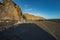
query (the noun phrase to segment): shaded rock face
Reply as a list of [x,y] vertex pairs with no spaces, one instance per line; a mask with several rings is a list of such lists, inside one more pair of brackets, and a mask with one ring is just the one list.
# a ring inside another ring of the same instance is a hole
[[22,13],[21,9],[11,0],[2,0],[2,2],[0,4],[0,21],[1,19],[4,20],[8,20],[6,19],[12,20],[16,20],[21,21],[21,17]]

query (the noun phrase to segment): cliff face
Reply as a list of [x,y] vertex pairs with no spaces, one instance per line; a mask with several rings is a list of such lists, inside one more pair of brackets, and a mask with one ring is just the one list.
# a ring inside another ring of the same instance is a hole
[[36,16],[29,14],[26,13],[24,14],[23,15],[26,20],[45,20],[45,18],[37,16]]
[[16,20],[21,21],[21,17],[22,13],[21,9],[11,0],[2,0],[2,3],[0,3],[0,19],[7,20],[7,19],[12,20]]
[[[20,20],[24,17],[22,17],[22,12],[20,8],[19,9],[19,5],[18,7],[12,0],[2,0],[2,2],[0,4],[0,20],[13,20],[22,21]],[[26,20],[44,20],[44,18],[42,17],[40,17],[28,14],[23,14],[23,16],[24,16]]]

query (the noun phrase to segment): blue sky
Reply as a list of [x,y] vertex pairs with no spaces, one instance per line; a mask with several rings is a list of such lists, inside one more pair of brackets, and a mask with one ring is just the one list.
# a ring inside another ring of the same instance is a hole
[[23,13],[27,13],[32,14],[37,16],[41,16],[47,19],[57,19],[55,18],[60,19],[60,0],[13,0],[21,9]]

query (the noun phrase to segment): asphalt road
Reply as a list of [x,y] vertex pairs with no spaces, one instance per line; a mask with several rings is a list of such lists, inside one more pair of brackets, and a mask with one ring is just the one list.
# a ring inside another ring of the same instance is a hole
[[[25,24],[19,24],[20,25],[12,26],[12,27],[6,30],[3,30],[2,32],[0,32],[0,40],[16,40],[17,39],[17,40],[57,40],[53,36],[41,28],[40,28],[40,26],[37,26],[37,24],[34,24],[34,23],[25,23]],[[42,27],[42,26],[41,27]]]
[[58,21],[29,21],[26,23],[34,23],[44,30],[46,31],[52,35],[58,40],[60,40],[60,21],[56,20]]

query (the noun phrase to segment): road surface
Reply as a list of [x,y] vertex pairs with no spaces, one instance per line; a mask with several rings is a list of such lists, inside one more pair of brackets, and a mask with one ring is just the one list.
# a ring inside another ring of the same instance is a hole
[[46,31],[52,35],[58,40],[60,40],[60,21],[29,21],[26,23],[34,23],[38,25],[38,26]]
[[56,40],[55,37],[54,37],[50,34],[41,28],[39,28],[41,27],[33,23],[25,23],[23,24],[19,24],[15,26],[13,26],[10,28],[6,30],[4,30],[1,32],[0,33],[0,40],[17,40],[15,39],[20,40]]

